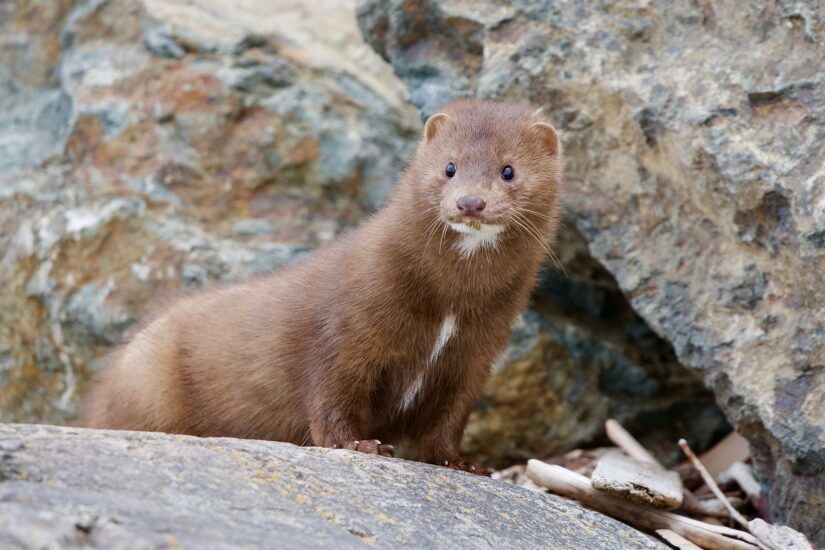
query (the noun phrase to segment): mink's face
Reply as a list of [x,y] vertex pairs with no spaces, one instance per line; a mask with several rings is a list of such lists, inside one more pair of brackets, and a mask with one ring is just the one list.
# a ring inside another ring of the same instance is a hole
[[428,120],[423,144],[425,165],[421,190],[430,210],[439,220],[461,236],[458,242],[461,254],[469,256],[479,248],[493,248],[501,235],[509,230],[529,238],[545,238],[548,225],[556,225],[560,171],[560,147],[557,134],[551,126],[536,119],[527,110],[503,105],[470,102],[460,104],[444,114],[436,114]]

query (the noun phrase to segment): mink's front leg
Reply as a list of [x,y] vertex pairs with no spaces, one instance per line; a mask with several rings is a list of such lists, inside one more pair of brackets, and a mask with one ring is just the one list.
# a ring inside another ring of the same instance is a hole
[[[493,470],[460,458],[459,453],[460,444],[464,429],[472,406],[478,393],[475,389],[475,384],[471,384],[461,394],[454,397],[453,402],[445,408],[437,425],[419,441],[419,457],[420,461],[429,463],[488,477],[492,474]],[[475,383],[483,385],[483,378]]]
[[392,458],[394,451],[393,445],[383,444],[378,439],[367,439],[366,435],[370,403],[368,397],[371,390],[374,378],[370,375],[375,369],[341,358],[337,363],[323,373],[316,386],[311,401],[311,417],[310,427],[314,445],[349,450]]

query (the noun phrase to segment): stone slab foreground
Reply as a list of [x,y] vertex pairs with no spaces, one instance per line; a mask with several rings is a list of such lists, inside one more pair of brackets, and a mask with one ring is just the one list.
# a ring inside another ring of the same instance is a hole
[[384,547],[493,548],[663,548],[655,540],[619,522],[565,500],[501,482],[410,461],[372,457],[354,453],[271,442],[230,439],[208,439],[152,433],[103,431],[36,425],[0,424],[0,547],[40,548],[79,545],[95,548],[247,548],[252,547],[307,548],[327,546],[338,548]]

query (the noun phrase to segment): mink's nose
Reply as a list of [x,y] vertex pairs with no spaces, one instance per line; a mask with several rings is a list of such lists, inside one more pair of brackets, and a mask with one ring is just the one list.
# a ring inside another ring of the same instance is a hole
[[486,206],[486,202],[482,198],[474,196],[461,196],[457,201],[457,208],[463,214],[469,216],[478,216],[483,211]]

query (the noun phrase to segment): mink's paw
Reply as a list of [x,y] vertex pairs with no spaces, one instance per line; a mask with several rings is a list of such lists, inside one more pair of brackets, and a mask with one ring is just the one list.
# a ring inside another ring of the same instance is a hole
[[392,445],[386,444],[382,444],[379,440],[373,439],[368,440],[356,440],[346,441],[333,445],[333,448],[337,448],[365,453],[366,454],[373,454],[386,457],[394,457],[394,449]]
[[477,475],[488,477],[490,477],[494,470],[490,468],[478,465],[466,460],[460,459],[450,461],[443,461],[441,465],[451,469],[463,471]]

